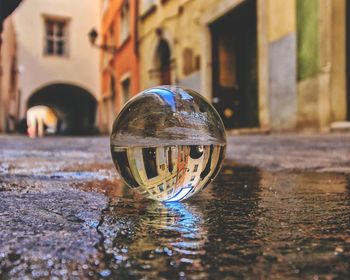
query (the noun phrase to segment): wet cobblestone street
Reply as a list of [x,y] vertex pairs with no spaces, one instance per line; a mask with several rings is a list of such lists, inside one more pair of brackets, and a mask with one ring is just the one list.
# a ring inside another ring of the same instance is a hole
[[214,182],[201,194],[186,202],[162,204],[142,198],[124,185],[115,171],[109,152],[109,139],[105,137],[83,138],[55,138],[31,139],[18,136],[0,136],[0,279],[79,279],[83,278],[154,279],[208,279],[257,278],[282,279],[291,278],[319,279],[350,278],[350,134],[328,135],[298,136],[294,135],[254,136],[237,136],[228,138],[227,157],[223,169]]

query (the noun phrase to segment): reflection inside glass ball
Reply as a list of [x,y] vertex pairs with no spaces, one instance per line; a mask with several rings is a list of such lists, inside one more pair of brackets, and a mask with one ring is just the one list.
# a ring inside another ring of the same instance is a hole
[[147,197],[156,200],[170,202],[182,200],[188,198],[207,186],[212,181],[219,171],[225,154],[226,138],[222,122],[217,112],[203,97],[191,90],[185,90],[179,87],[162,86],[144,91],[126,104],[114,123],[111,138],[111,152],[114,163],[118,171],[128,185]]

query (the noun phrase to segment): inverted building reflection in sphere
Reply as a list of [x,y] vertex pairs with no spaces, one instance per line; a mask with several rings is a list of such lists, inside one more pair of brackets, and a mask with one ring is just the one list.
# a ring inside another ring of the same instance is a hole
[[179,87],[163,86],[144,91],[126,104],[114,123],[111,138],[111,152],[114,163],[120,174],[129,186],[137,190],[145,196],[156,200],[169,202],[183,200],[200,191],[216,176],[220,168],[225,153],[226,139],[224,128],[221,120],[217,112],[203,97],[191,90],[185,90]]

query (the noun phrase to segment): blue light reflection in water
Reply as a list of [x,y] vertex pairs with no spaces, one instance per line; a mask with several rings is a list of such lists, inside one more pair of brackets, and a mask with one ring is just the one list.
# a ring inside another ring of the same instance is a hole
[[168,215],[174,217],[174,223],[169,223],[169,225],[165,228],[168,229],[174,229],[184,233],[190,233],[194,234],[199,231],[198,230],[198,225],[201,220],[200,216],[189,209],[189,207],[179,202],[174,202],[170,203],[165,203],[164,205],[169,213]]
[[200,209],[195,205],[177,202],[165,203],[154,202],[149,205],[147,213],[153,218],[143,219],[143,225],[148,228],[149,231],[151,226],[160,236],[155,239],[162,244],[161,246],[165,246],[183,254],[195,255],[197,254],[196,250],[201,247],[206,241],[207,232],[203,226],[204,222]]
[[196,251],[189,251],[185,249],[190,249],[195,250],[201,247],[205,240],[205,232],[201,226],[202,222],[202,219],[198,212],[196,213],[187,205],[178,202],[170,203],[164,204],[175,217],[180,217],[172,224],[168,225],[165,229],[171,230],[175,230],[181,233],[183,239],[181,241],[171,242],[171,245],[175,248],[177,248],[177,251],[187,254],[196,254]]

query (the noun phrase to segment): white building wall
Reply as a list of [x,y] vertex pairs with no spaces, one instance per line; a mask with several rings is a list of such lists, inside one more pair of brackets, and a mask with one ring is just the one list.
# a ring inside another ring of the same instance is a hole
[[[35,91],[44,86],[56,83],[66,83],[82,87],[98,98],[100,89],[100,81],[99,64],[100,52],[91,46],[88,39],[88,34],[92,27],[100,28],[100,1],[96,0],[24,0],[23,2],[13,15],[14,22],[17,34],[18,44],[18,63],[20,72],[19,81],[19,87],[21,91],[21,117],[25,117],[25,112],[27,100]],[[44,56],[44,41],[45,33],[44,16],[48,16],[69,18],[68,37],[68,51],[69,55],[66,57]]]

